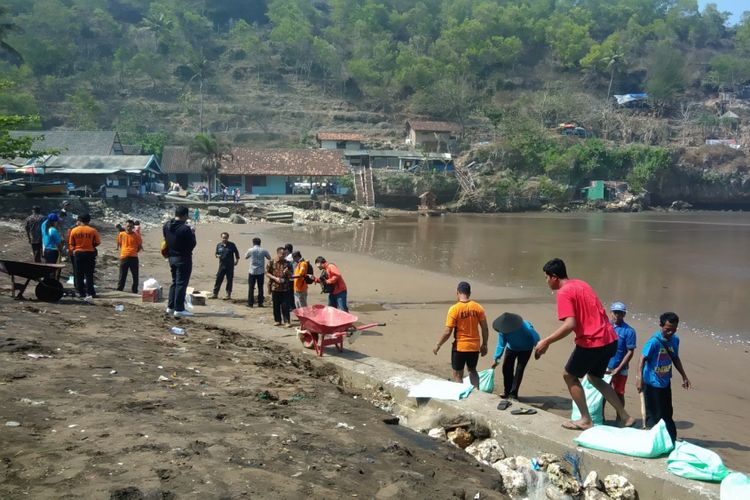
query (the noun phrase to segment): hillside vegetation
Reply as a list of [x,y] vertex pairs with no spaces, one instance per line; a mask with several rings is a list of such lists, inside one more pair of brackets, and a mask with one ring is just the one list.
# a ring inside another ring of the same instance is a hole
[[[0,37],[6,44],[0,70],[16,86],[0,92],[0,114],[40,115],[42,128],[117,129],[125,142],[138,142],[157,154],[165,142],[187,143],[198,132],[219,133],[235,144],[274,146],[309,146],[316,129],[327,128],[364,131],[375,145],[399,145],[405,116],[452,120],[461,126],[461,140],[454,153],[478,141],[494,142],[488,154],[506,177],[542,176],[562,186],[579,186],[592,177],[629,178],[636,187],[652,185],[659,171],[682,162],[673,155],[680,148],[700,146],[706,138],[736,138],[746,146],[744,107],[739,109],[741,121],[722,122],[718,92],[741,90],[750,79],[750,14],[735,27],[726,26],[727,15],[710,4],[701,12],[695,0],[155,0],[4,0]],[[593,134],[595,140],[564,140],[549,130],[562,121],[578,121]],[[612,94],[649,92],[649,108],[637,110],[617,109]]]

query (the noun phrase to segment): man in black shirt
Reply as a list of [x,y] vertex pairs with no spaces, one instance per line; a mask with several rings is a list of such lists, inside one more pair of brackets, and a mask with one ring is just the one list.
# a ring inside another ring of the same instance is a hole
[[25,228],[28,240],[31,246],[34,259],[34,262],[42,262],[42,241],[41,224],[47,218],[41,214],[41,210],[39,206],[33,206],[32,213],[25,221]]
[[218,294],[225,276],[227,280],[226,287],[226,295],[225,300],[230,300],[232,289],[234,272],[234,268],[239,262],[240,256],[237,248],[234,243],[229,241],[229,235],[226,231],[221,234],[221,242],[217,244],[215,254],[219,261],[219,266],[213,291],[212,298],[218,298]]
[[175,210],[175,217],[163,226],[163,234],[166,246],[172,278],[172,282],[169,291],[169,300],[166,310],[167,314],[172,314],[177,318],[193,316],[192,312],[185,310],[185,298],[189,281],[192,271],[192,252],[196,245],[196,240],[194,229],[187,225],[188,215],[188,208],[184,206],[178,206]]

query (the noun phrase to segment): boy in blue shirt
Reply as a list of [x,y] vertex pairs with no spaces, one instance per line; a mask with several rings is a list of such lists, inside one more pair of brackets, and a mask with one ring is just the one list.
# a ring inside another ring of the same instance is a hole
[[676,442],[676,427],[673,418],[673,412],[671,386],[672,365],[678,370],[683,379],[682,388],[690,389],[691,384],[685,372],[679,356],[679,338],[676,334],[680,318],[673,312],[666,312],[660,316],[660,329],[648,340],[644,346],[639,366],[639,372],[641,376],[637,380],[637,389],[639,393],[643,391],[646,408],[646,423],[650,428],[660,420],[664,420],[672,440]]
[[612,374],[611,385],[624,407],[625,401],[625,390],[628,377],[629,363],[633,356],[636,345],[636,333],[634,329],[623,320],[628,310],[623,302],[615,302],[610,306],[611,314],[611,322],[614,329],[618,336],[617,350],[614,356],[610,359],[606,373]]
[[501,315],[492,322],[493,329],[498,332],[498,343],[491,368],[494,369],[505,351],[505,357],[502,368],[504,387],[504,393],[500,396],[504,399],[510,398],[518,400],[518,393],[525,369],[535,346],[540,341],[540,336],[531,324],[519,315],[507,312]]

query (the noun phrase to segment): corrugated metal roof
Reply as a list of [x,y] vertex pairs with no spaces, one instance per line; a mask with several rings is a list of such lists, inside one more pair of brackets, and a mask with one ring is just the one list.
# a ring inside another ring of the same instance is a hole
[[66,155],[105,155],[122,154],[122,147],[116,131],[80,131],[62,130],[42,131],[22,130],[20,131],[10,131],[10,137],[15,138],[24,136],[43,137],[42,139],[34,140],[33,149],[55,149]]
[[50,157],[44,164],[44,168],[52,172],[62,172],[84,174],[88,173],[95,174],[107,174],[122,171],[132,171],[138,173],[148,170],[158,173],[162,173],[158,163],[154,156],[136,155],[111,155],[107,156],[95,155],[80,156],[62,155]]

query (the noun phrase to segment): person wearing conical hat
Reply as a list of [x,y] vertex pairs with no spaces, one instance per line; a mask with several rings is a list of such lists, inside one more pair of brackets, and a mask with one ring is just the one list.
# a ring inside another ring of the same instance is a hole
[[540,339],[540,335],[529,322],[524,320],[520,315],[510,312],[505,312],[494,320],[492,326],[498,334],[498,342],[491,368],[496,368],[504,354],[505,356],[502,367],[504,390],[500,396],[504,399],[518,399],[518,394],[526,366],[536,345]]

